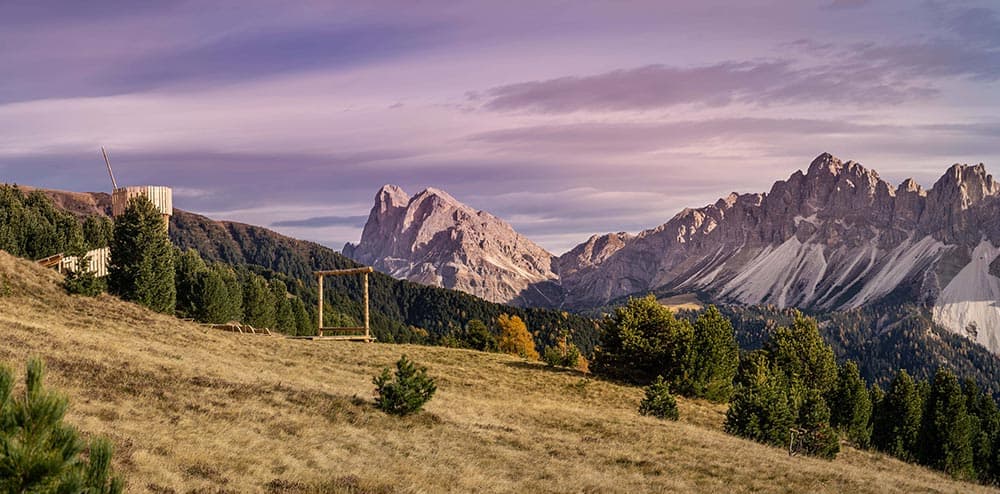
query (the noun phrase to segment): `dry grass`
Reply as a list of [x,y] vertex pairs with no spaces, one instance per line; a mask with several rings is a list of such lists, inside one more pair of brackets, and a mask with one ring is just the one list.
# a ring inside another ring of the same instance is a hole
[[[88,434],[108,434],[116,444],[116,465],[129,477],[129,492],[394,492],[975,492],[987,489],[953,481],[937,473],[874,454],[848,449],[834,462],[789,456],[782,451],[731,437],[720,431],[724,408],[706,403],[680,400],[681,422],[665,422],[636,415],[641,389],[596,380],[577,372],[551,370],[506,356],[432,347],[321,341],[301,341],[219,332],[152,313],[107,296],[91,299],[65,296],[57,286],[58,276],[0,252],[0,360],[20,368],[30,355],[43,356],[49,368],[48,382],[71,395],[70,420]],[[371,376],[406,352],[439,379],[439,391],[423,413],[403,419],[386,416],[371,407]]]
[[682,310],[700,310],[705,306],[694,293],[687,293],[659,299],[658,302],[662,305],[675,311]]

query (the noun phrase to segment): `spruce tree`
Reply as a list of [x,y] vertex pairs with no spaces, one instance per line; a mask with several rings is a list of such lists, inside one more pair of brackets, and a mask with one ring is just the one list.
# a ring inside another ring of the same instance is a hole
[[919,455],[917,450],[923,412],[923,402],[916,383],[905,370],[900,370],[893,379],[883,399],[876,409],[876,414],[873,419],[872,444],[876,448],[905,461],[915,461]]
[[496,336],[493,335],[482,321],[478,319],[472,319],[466,325],[464,336],[465,341],[470,348],[482,351],[497,351],[498,342]]
[[957,478],[970,478],[974,476],[973,467],[972,430],[965,404],[966,399],[956,376],[946,369],[939,369],[934,377],[921,426],[920,439],[920,459],[924,464],[943,471]]
[[689,386],[686,394],[707,399],[716,402],[727,402],[733,393],[733,382],[739,363],[739,350],[731,322],[714,306],[709,306],[697,318],[693,324],[693,336],[690,351],[687,359],[686,380]]
[[676,401],[671,393],[668,383],[663,380],[662,376],[658,376],[654,382],[644,388],[645,395],[639,406],[639,414],[653,416],[662,419],[678,421],[679,415]]
[[116,218],[111,246],[111,260],[108,281],[109,290],[123,299],[139,303],[159,312],[173,313],[175,304],[176,292],[173,249],[161,214],[149,200],[141,195],[132,198],[123,214]]
[[372,380],[375,385],[375,405],[386,413],[398,415],[408,415],[419,411],[427,401],[431,399],[436,391],[436,384],[434,379],[428,376],[426,367],[419,367],[404,355],[396,362],[396,369],[395,374],[391,376],[389,368],[384,368],[381,373]]
[[831,425],[853,443],[862,448],[867,447],[870,437],[869,423],[872,411],[872,406],[868,390],[856,364],[852,361],[847,361],[839,368],[837,384],[830,397]]
[[244,282],[243,295],[244,318],[243,322],[257,328],[275,328],[275,305],[273,295],[266,280],[262,276],[249,272]]

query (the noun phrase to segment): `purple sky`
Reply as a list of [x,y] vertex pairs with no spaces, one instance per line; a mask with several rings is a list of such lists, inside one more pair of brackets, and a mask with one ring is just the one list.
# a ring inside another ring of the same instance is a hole
[[433,185],[474,207],[491,211],[558,255],[594,233],[640,230],[663,223],[683,207],[704,205],[731,191],[763,192],[824,151],[861,162],[895,183],[912,176],[927,187],[953,162],[985,163],[993,172],[1000,152],[1000,14],[989,2],[834,1],[432,2],[124,1],[64,1],[4,0],[0,10],[0,181],[74,190],[110,190],[99,148],[107,145],[120,183],[172,185],[177,208],[260,225],[338,248],[357,239],[377,188],[396,182],[412,194]]

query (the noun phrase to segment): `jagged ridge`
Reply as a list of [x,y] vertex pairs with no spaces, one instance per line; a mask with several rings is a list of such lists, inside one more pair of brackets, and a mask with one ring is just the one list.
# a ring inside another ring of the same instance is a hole
[[441,190],[429,188],[410,198],[399,186],[385,185],[378,191],[359,245],[347,244],[343,251],[345,255],[395,277],[435,286],[462,290],[491,301],[521,305],[556,305],[559,293],[550,294],[558,277],[553,255],[513,230],[509,224],[491,214],[468,207]]

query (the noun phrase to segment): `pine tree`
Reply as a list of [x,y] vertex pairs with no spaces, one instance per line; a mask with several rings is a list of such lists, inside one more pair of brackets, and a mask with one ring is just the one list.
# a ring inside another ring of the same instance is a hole
[[784,374],[772,368],[765,352],[757,352],[748,355],[741,363],[735,391],[724,424],[725,431],[734,435],[777,446],[788,446],[790,429],[796,425],[797,416],[790,395],[790,389]]
[[283,333],[295,334],[297,327],[287,290],[285,283],[280,280],[271,280],[272,297],[275,301],[275,328]]
[[116,494],[122,492],[123,486],[121,479],[113,475],[110,468],[111,446],[105,439],[96,439],[91,444],[87,462],[80,457],[84,445],[75,429],[62,422],[69,404],[66,398],[43,387],[44,368],[39,360],[30,360],[28,364],[23,396],[15,397],[13,393],[13,372],[0,366],[0,491],[16,493],[41,492],[83,492],[97,494]]
[[223,263],[216,262],[211,266],[211,270],[222,282],[225,289],[224,293],[225,297],[219,305],[219,314],[222,319],[221,322],[239,321],[243,320],[244,315],[243,302],[243,285],[234,269],[230,266]]
[[848,361],[839,368],[837,384],[831,395],[830,404],[831,414],[830,421],[832,426],[856,445],[863,448],[868,446],[870,435],[869,424],[872,411],[872,406],[868,390],[856,364],[852,361]]
[[802,439],[801,443],[804,453],[822,458],[833,459],[839,451],[839,441],[836,433],[830,425],[830,411],[828,406],[819,391],[815,389],[809,389],[806,393],[802,404],[799,409],[797,424],[802,432]]
[[627,303],[602,320],[600,330],[600,346],[594,350],[594,369],[597,373],[641,384],[647,384],[661,374],[674,388],[682,390],[690,388],[686,372],[690,349],[695,332],[690,322],[677,319],[670,310],[658,302],[653,295],[640,298],[630,298]]
[[482,321],[478,319],[472,319],[466,325],[464,334],[464,338],[468,346],[473,349],[483,351],[497,351],[498,343],[496,338]]
[[1000,480],[994,467],[994,444],[1000,431],[1000,412],[994,399],[989,395],[981,391],[975,381],[968,379],[963,382],[963,391],[966,398],[967,411],[970,418],[974,468],[977,476],[981,481],[994,482]]
[[390,368],[385,368],[372,380],[376,387],[375,392],[375,405],[387,413],[398,415],[407,415],[419,411],[425,403],[431,399],[437,389],[434,379],[428,376],[426,367],[418,367],[404,355],[396,363],[395,376],[390,375]]
[[501,333],[498,344],[500,351],[511,354],[517,355],[529,360],[539,360],[539,355],[536,349],[534,341],[525,324],[519,316],[509,316],[506,314],[501,314],[496,321],[501,331]]
[[653,416],[661,419],[674,420],[678,420],[679,416],[676,400],[670,392],[668,383],[663,380],[662,376],[658,376],[656,380],[651,384],[644,388],[645,395],[640,404],[639,411],[640,414]]
[[300,298],[296,297],[291,302],[292,313],[296,323],[296,335],[314,335],[316,332],[316,323],[307,310],[304,303]]
[[174,311],[176,292],[173,250],[161,215],[152,203],[142,195],[131,199],[125,212],[116,219],[111,247],[111,263],[108,280],[109,290],[123,299],[136,302],[159,312],[170,313]]
[[727,402],[733,393],[733,382],[739,363],[739,351],[733,327],[729,320],[721,314],[715,306],[710,306],[698,316],[693,325],[693,336],[685,373],[689,384],[687,394],[698,397],[702,397],[715,402]]
[[91,215],[86,218],[82,226],[82,234],[85,245],[88,250],[103,248],[109,246],[113,237],[113,223],[111,219],[103,216]]
[[832,347],[823,340],[815,320],[798,313],[791,327],[780,327],[775,330],[765,347],[775,365],[783,371],[793,385],[799,384],[805,389],[814,389],[823,394],[830,393],[837,381],[837,367]]
[[872,445],[878,449],[905,461],[915,461],[918,456],[917,448],[923,413],[923,402],[917,385],[905,370],[900,370],[893,379],[885,396],[881,403],[876,409],[877,415],[873,418]]
[[920,459],[924,464],[943,471],[957,478],[970,478],[974,476],[973,467],[972,430],[965,404],[965,397],[957,379],[951,372],[945,369],[939,369],[934,377],[921,426],[920,439]]
[[275,324],[275,305],[272,293],[266,280],[262,276],[249,272],[244,282],[243,291],[244,323],[248,324],[257,328],[273,328]]
[[175,258],[176,312],[179,317],[199,318],[199,314],[203,312],[202,308],[205,303],[203,285],[208,268],[198,253],[194,249],[189,249],[183,252],[175,249]]

